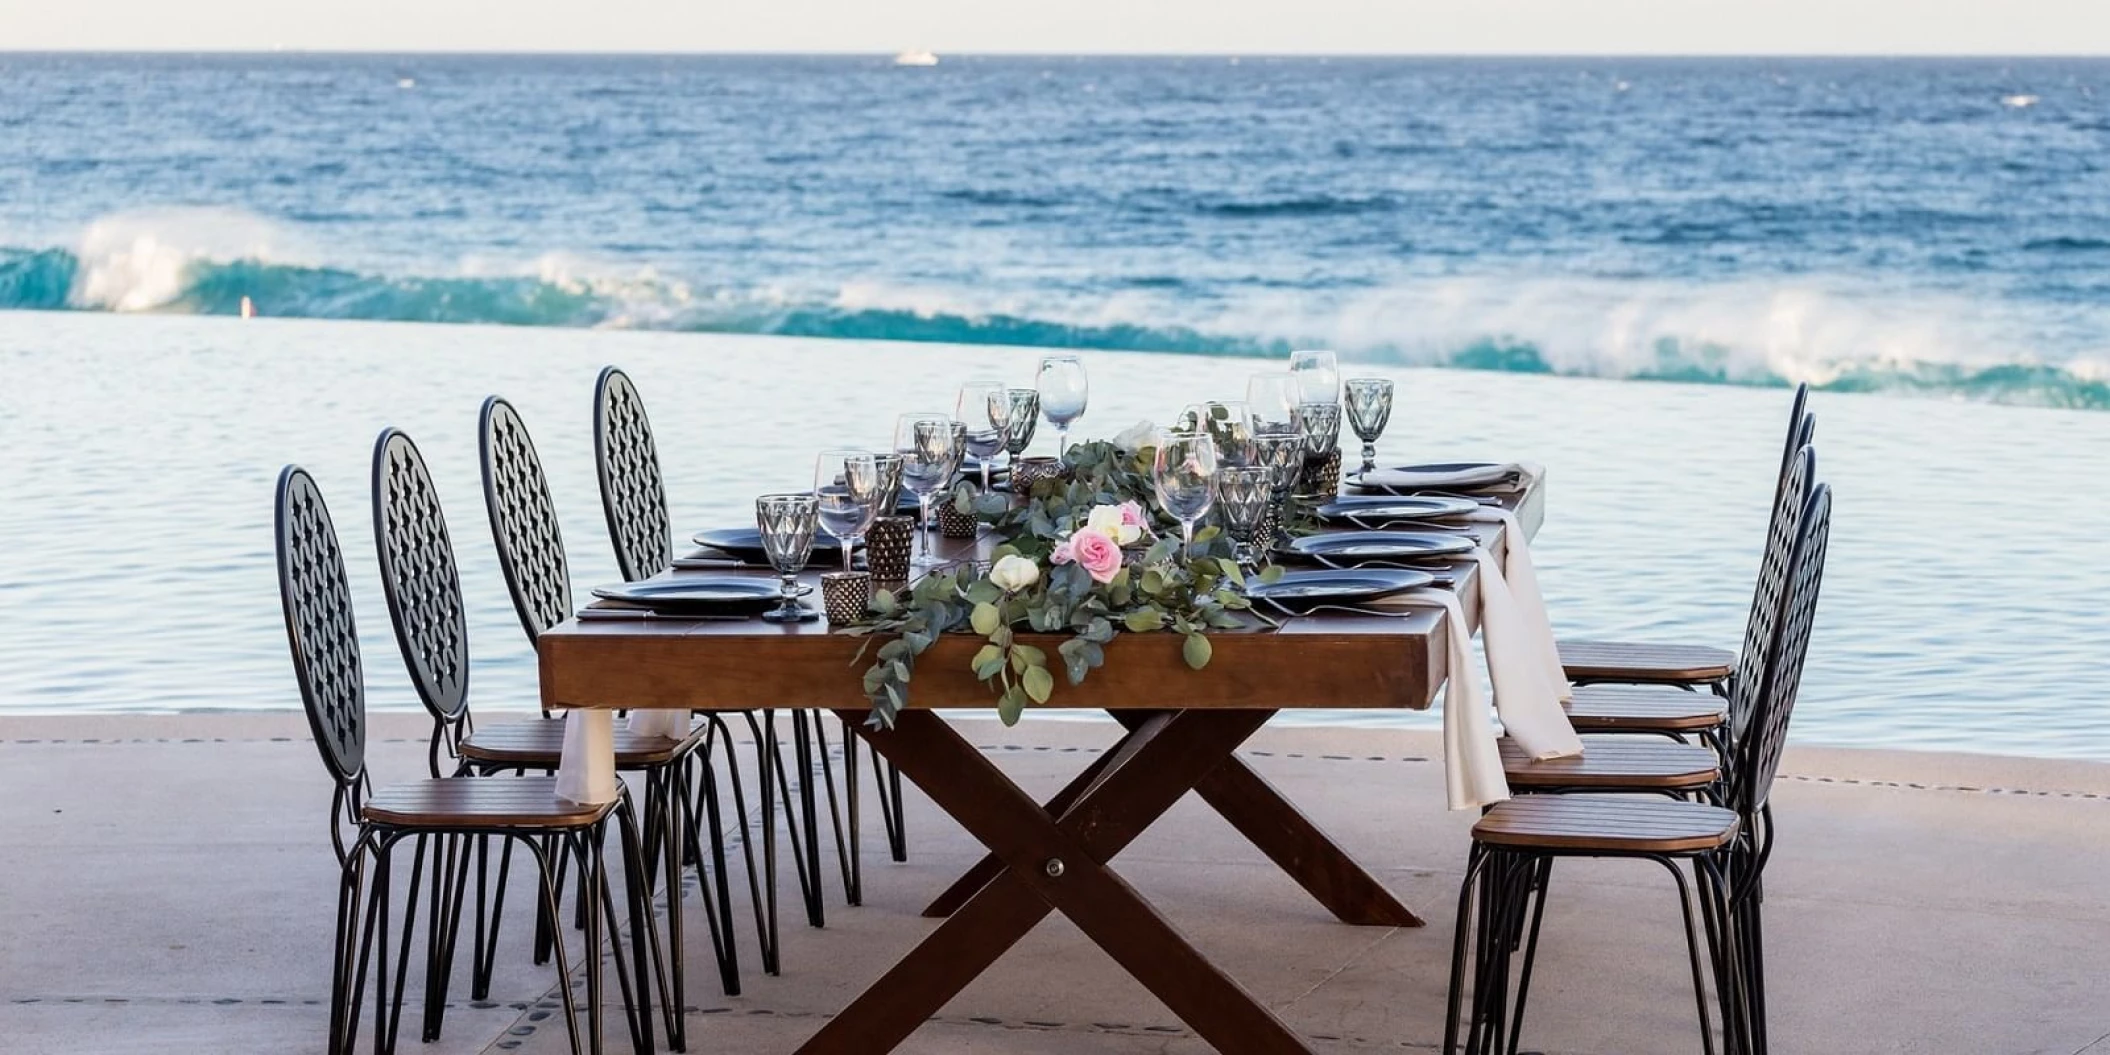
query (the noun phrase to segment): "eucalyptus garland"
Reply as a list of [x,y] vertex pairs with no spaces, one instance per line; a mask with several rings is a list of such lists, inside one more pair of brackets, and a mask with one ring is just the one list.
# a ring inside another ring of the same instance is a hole
[[[971,658],[972,672],[990,691],[1002,721],[1013,725],[1029,705],[1048,704],[1057,695],[1056,663],[1070,685],[1077,685],[1105,661],[1104,647],[1120,632],[1182,634],[1182,659],[1193,670],[1206,667],[1214,651],[1205,631],[1246,628],[1256,618],[1244,591],[1247,580],[1230,543],[1214,526],[1200,529],[1191,550],[1183,546],[1166,517],[1150,512],[1152,447],[1138,442],[1132,450],[1103,440],[1074,445],[1065,455],[1065,475],[1037,482],[1028,496],[980,492],[963,483],[950,499],[959,512],[972,514],[1000,539],[987,569],[971,561],[933,572],[899,592],[875,591],[869,618],[847,629],[852,634],[885,635],[862,679],[875,726],[889,727],[909,702],[915,663],[943,633],[973,633],[987,641]],[[1043,648],[1018,639],[1021,633],[1068,634],[1051,658]],[[1269,581],[1280,572],[1270,567],[1261,576]]]

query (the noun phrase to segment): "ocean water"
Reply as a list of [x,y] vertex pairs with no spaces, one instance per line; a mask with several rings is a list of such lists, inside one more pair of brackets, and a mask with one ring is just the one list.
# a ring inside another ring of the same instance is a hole
[[[1797,737],[1814,742],[2110,759],[2110,712],[2098,698],[2110,628],[2110,501],[2098,485],[2110,439],[2110,177],[2110,61],[948,59],[937,69],[895,69],[879,58],[0,56],[0,714],[296,707],[271,563],[271,480],[285,461],[309,465],[331,499],[353,563],[375,708],[412,709],[371,565],[365,474],[373,435],[386,423],[408,428],[433,460],[468,580],[479,709],[531,708],[534,673],[490,551],[475,472],[474,412],[491,391],[520,405],[548,461],[579,588],[615,578],[591,473],[590,382],[606,362],[630,368],[653,409],[679,531],[751,521],[751,495],[805,484],[819,447],[884,441],[896,411],[940,407],[970,374],[1029,380],[1038,347],[1084,347],[1095,384],[1082,434],[1106,435],[1199,398],[1237,395],[1247,374],[1299,345],[1326,345],[1401,386],[1387,458],[1530,458],[1551,468],[1551,507],[1537,550],[1561,633],[1736,642],[1748,602],[1791,380],[1817,383],[1821,472],[1839,491],[1832,561]],[[1300,720],[1431,722],[1344,712]]]
[[[1030,377],[1035,353],[1015,348],[772,337],[359,323],[0,312],[0,540],[0,714],[297,707],[272,566],[271,496],[280,463],[308,465],[330,500],[352,570],[374,708],[417,708],[395,652],[375,572],[368,495],[371,441],[383,424],[408,429],[430,458],[463,567],[475,664],[470,697],[478,709],[525,711],[536,700],[532,657],[508,603],[482,510],[473,428],[482,397],[501,392],[520,406],[546,462],[579,589],[617,579],[591,469],[591,383],[602,364],[623,363],[640,385],[659,437],[677,532],[752,522],[752,495],[808,485],[813,453],[826,446],[886,443],[897,410],[941,406],[962,377]],[[2110,425],[2107,414],[1862,395],[1818,395],[1820,471],[1838,490],[1832,553],[1796,737],[1814,742],[2110,759],[2110,711],[2100,698],[2110,500],[2097,485]],[[1399,384],[1399,409],[1380,447],[1387,460],[1535,457],[1549,466],[1549,516],[1534,548],[1559,633],[1736,643],[1750,596],[1788,401],[1782,390],[1373,366]],[[1201,354],[1085,353],[1094,395],[1079,434],[1110,435],[1145,417],[1162,422],[1190,399],[1241,392],[1253,360]],[[1433,724],[1434,715],[1298,714],[1298,721]]]
[[1904,390],[2049,406],[2110,407],[2110,60],[1471,60],[949,57],[935,69],[897,69],[881,57],[0,56],[0,307],[232,315],[247,296],[264,315],[1250,353],[1325,345],[1377,361],[1589,376]]

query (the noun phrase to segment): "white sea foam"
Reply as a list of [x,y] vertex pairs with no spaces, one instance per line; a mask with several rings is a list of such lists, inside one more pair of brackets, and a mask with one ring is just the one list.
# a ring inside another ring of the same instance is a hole
[[244,210],[213,207],[173,207],[122,211],[94,221],[81,234],[76,252],[79,265],[68,302],[77,307],[125,312],[153,310],[173,302],[184,292],[190,271],[197,262],[248,260],[270,263],[300,263],[311,259],[299,237],[286,227]]

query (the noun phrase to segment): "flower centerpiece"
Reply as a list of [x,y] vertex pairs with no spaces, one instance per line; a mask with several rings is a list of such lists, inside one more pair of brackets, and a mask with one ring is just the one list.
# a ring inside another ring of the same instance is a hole
[[[1180,635],[1183,660],[1194,670],[1207,666],[1213,650],[1205,631],[1242,628],[1266,618],[1253,611],[1245,593],[1246,577],[1228,540],[1212,527],[1199,530],[1190,549],[1149,504],[1156,431],[1144,423],[1111,440],[1075,444],[1064,456],[1065,475],[1038,481],[1027,494],[978,493],[965,483],[951,497],[955,510],[970,512],[1000,539],[987,568],[967,562],[934,572],[897,592],[876,591],[870,618],[847,629],[850,634],[885,636],[862,680],[877,725],[888,726],[908,703],[915,662],[943,633],[973,633],[987,641],[970,660],[973,674],[989,688],[1002,721],[1014,724],[1029,704],[1046,704],[1058,694],[1056,663],[1071,686],[1105,663],[1105,647],[1118,634],[1164,632]],[[1068,635],[1051,658],[1045,649],[1019,639],[1022,632]]]

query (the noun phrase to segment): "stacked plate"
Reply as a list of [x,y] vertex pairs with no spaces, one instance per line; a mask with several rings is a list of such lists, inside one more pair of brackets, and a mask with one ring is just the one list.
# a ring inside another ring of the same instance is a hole
[[1282,611],[1298,612],[1322,605],[1352,605],[1373,602],[1401,593],[1431,585],[1435,580],[1430,574],[1412,569],[1374,568],[1370,569],[1329,569],[1288,572],[1272,583],[1249,582],[1247,592],[1251,600]]
[[681,616],[731,616],[760,614],[781,602],[781,587],[775,580],[755,577],[701,575],[656,579],[597,587],[592,591],[596,597],[638,606],[661,614]]
[[1372,561],[1389,563],[1457,559],[1471,553],[1477,541],[1470,535],[1408,531],[1342,531],[1300,537],[1289,540],[1277,550],[1277,557],[1289,561],[1323,564],[1334,567],[1352,566]]
[[1348,476],[1348,482],[1360,491],[1399,495],[1428,491],[1474,492],[1514,486],[1522,477],[1522,470],[1515,463],[1430,463],[1426,464],[1377,469]]

